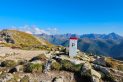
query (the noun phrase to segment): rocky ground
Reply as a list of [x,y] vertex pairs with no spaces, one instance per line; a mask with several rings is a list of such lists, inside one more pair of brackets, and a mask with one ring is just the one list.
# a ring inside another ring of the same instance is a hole
[[79,51],[76,57],[72,58],[67,55],[68,54],[68,50],[65,48],[59,46],[59,47],[54,48],[49,51],[39,50],[27,50],[13,49],[6,47],[0,47],[0,82],[123,82],[123,62],[116,60],[113,59],[109,57],[100,56],[92,55],[86,55],[86,53],[83,53]]

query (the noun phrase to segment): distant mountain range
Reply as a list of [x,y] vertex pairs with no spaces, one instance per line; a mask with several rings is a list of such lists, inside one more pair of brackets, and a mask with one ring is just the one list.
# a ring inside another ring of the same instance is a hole
[[[79,49],[84,52],[89,53],[90,53],[98,55],[102,55],[114,57],[119,58],[123,57],[123,37],[115,33],[112,33],[108,34],[89,34],[79,35],[75,35],[79,38],[78,43],[78,49]],[[58,45],[66,46],[66,48],[69,44],[69,39],[72,34],[65,34],[53,35],[41,34],[37,34],[39,35],[35,35],[41,38],[43,38],[53,44]]]

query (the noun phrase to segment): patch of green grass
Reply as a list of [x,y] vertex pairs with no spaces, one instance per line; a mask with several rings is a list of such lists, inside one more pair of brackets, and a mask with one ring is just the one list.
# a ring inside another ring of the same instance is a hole
[[56,62],[53,62],[51,65],[51,69],[54,70],[60,70],[61,68],[61,67],[60,63]]
[[16,65],[16,62],[12,60],[7,60],[5,61],[4,61],[0,64],[4,67],[12,67]]
[[33,73],[41,73],[43,70],[43,65],[41,64],[35,64],[31,63],[29,64],[24,67],[24,71],[26,72]]
[[76,65],[71,62],[67,60],[61,60],[62,68],[64,70],[66,70],[74,72],[79,72],[82,66],[83,65],[79,64]]
[[47,58],[45,54],[40,54],[37,56],[32,58],[30,61],[39,60],[43,60],[43,61],[47,60]]
[[25,76],[19,81],[22,82],[31,82],[29,80],[29,76]]

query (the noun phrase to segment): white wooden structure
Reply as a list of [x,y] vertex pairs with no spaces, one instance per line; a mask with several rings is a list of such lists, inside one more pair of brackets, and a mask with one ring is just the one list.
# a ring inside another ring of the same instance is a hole
[[76,56],[77,54],[77,44],[78,38],[76,37],[70,37],[69,46],[69,56],[72,57]]

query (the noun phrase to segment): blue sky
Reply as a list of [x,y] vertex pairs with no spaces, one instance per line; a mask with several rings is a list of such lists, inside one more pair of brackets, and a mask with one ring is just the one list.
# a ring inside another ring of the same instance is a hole
[[115,32],[121,35],[123,35],[123,0],[0,0],[0,27],[1,29],[6,28],[10,28],[13,26],[17,28],[23,28],[23,26],[27,25],[31,26],[35,26],[40,29],[46,30],[50,28],[51,29],[58,29],[58,33],[75,33],[79,34],[92,33],[106,33]]

